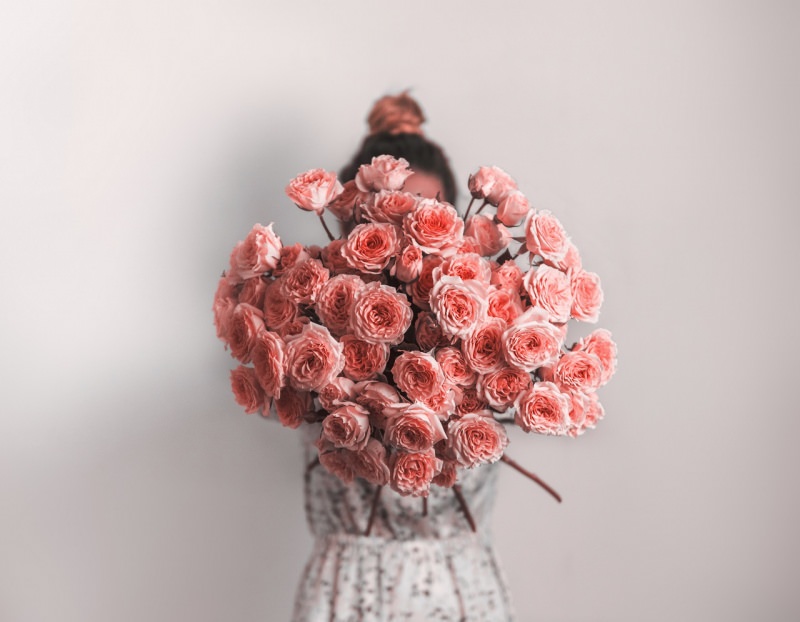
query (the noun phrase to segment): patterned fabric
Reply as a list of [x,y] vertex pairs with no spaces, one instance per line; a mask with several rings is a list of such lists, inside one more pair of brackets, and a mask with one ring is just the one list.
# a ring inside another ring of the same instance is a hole
[[[402,496],[385,487],[381,492],[370,536],[364,536],[375,496],[375,487],[360,479],[348,486],[319,466],[307,473],[305,485],[306,516],[315,541],[312,553],[301,578],[295,601],[294,622],[383,622],[388,621],[509,622],[514,620],[506,583],[491,544],[490,515],[495,499],[498,464],[459,472],[459,483],[477,527],[477,533],[472,532],[453,491],[433,486],[428,501],[428,513],[424,517],[422,499]],[[314,460],[317,451],[309,444],[319,435],[319,428],[310,428],[306,441],[307,464]]]

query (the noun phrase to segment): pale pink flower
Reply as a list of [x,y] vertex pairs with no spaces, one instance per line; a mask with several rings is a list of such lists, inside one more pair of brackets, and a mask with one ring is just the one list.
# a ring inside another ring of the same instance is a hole
[[385,424],[383,412],[386,407],[401,401],[400,395],[396,389],[387,383],[374,380],[358,382],[355,386],[355,401],[369,410],[371,414],[371,421],[375,427],[384,428]]
[[299,427],[305,420],[306,415],[312,410],[313,405],[313,401],[309,392],[303,391],[297,391],[291,387],[287,386],[282,389],[280,397],[275,399],[273,403],[279,419],[283,426],[295,429]]
[[601,386],[607,383],[616,371],[617,363],[617,348],[616,343],[612,340],[611,333],[605,329],[596,329],[588,336],[577,343],[573,350],[581,350],[598,357],[602,366],[602,371],[600,381]]
[[346,484],[351,484],[356,476],[355,469],[355,462],[354,458],[355,452],[336,448],[333,444],[324,437],[321,436],[315,443],[318,449],[318,455],[320,463],[327,471],[338,478]]
[[516,290],[506,289],[502,289],[496,286],[492,286],[489,291],[487,301],[488,305],[487,312],[488,316],[500,318],[509,326],[524,312],[522,300]]
[[264,392],[256,377],[255,372],[252,368],[241,365],[230,372],[231,385],[234,396],[237,403],[244,408],[247,414],[251,414],[259,411],[265,404],[265,397]]
[[298,304],[283,294],[282,289],[282,279],[277,279],[268,285],[265,293],[264,306],[264,317],[266,326],[271,329],[277,330],[288,322],[292,321],[297,317],[298,311]]
[[324,266],[329,270],[332,275],[336,275],[356,272],[350,266],[345,257],[342,255],[341,250],[347,239],[340,238],[332,241],[322,249],[320,258]]
[[281,337],[271,331],[265,330],[258,333],[251,352],[251,356],[257,379],[268,397],[279,397],[281,390],[285,385],[285,374],[286,368],[285,345]]
[[326,206],[330,204],[333,200],[343,192],[343,186],[338,180],[335,173],[329,172],[322,169],[314,169],[301,174],[289,182],[285,190],[288,197],[300,208],[309,211],[313,211],[319,215],[323,213]]
[[457,397],[456,415],[462,416],[471,413],[476,413],[484,411],[489,407],[488,403],[479,396],[476,387],[467,387],[462,389]]
[[311,258],[297,263],[281,277],[281,292],[288,298],[298,304],[310,304],[315,302],[322,287],[328,280],[330,275],[329,270],[324,267],[319,260]]
[[442,460],[436,457],[434,453],[431,451],[422,453],[395,452],[390,461],[391,469],[390,487],[403,496],[428,497],[431,482],[435,475],[441,470]]
[[532,307],[516,320],[514,325],[507,328],[503,335],[503,349],[506,361],[512,366],[526,371],[531,372],[544,365],[554,362],[558,357],[563,341],[562,333],[546,320],[547,314],[538,308]]
[[406,215],[412,212],[416,207],[418,198],[408,192],[382,191],[372,196],[372,200],[365,203],[363,207],[363,214],[366,219],[376,223],[388,223],[401,226]]
[[371,431],[369,420],[369,412],[360,405],[350,402],[345,402],[325,417],[322,423],[322,433],[335,447],[352,450],[360,450],[365,448],[369,439]]
[[512,260],[507,260],[492,271],[491,283],[499,287],[516,292],[520,291],[523,281],[523,273],[519,266]]
[[516,402],[515,423],[526,432],[534,432],[547,435],[564,435],[569,427],[569,413],[571,406],[569,395],[561,392],[555,383],[544,381],[537,382],[529,389],[521,394]]
[[566,251],[562,259],[556,260],[544,258],[546,264],[562,271],[567,272],[570,268],[575,269],[581,268],[582,262],[578,249],[571,241],[568,241]]
[[420,248],[411,239],[406,237],[401,245],[400,250],[395,262],[392,266],[390,274],[403,282],[408,283],[413,281],[419,277],[423,266],[423,254]]
[[245,303],[240,303],[234,310],[231,318],[230,329],[228,335],[231,354],[241,362],[250,363],[250,353],[259,332],[265,330],[262,311]]
[[526,390],[531,384],[531,378],[529,373],[512,367],[504,367],[497,371],[479,377],[477,384],[478,394],[496,411],[503,412],[513,404],[522,391]]
[[265,227],[260,224],[255,224],[243,242],[238,243],[231,254],[230,263],[230,270],[226,276],[237,282],[257,276],[274,269],[279,259],[281,247],[281,240],[272,230],[273,223]]
[[360,191],[357,187],[354,180],[350,180],[344,184],[342,193],[340,194],[327,205],[328,209],[339,221],[348,222],[354,219],[356,207],[366,201],[368,195]]
[[345,361],[343,371],[347,377],[357,382],[373,379],[384,371],[389,357],[389,348],[388,344],[364,341],[351,334],[346,334],[341,339]]
[[480,254],[484,256],[491,256],[496,254],[508,246],[512,239],[511,235],[504,225],[495,223],[490,217],[481,214],[471,216],[467,219],[465,231],[465,235],[476,240],[480,248]]
[[540,256],[550,262],[559,262],[563,260],[569,247],[569,241],[561,223],[547,210],[531,212],[525,225],[526,235],[526,245],[530,253]]
[[414,329],[415,339],[421,350],[426,352],[440,346],[449,345],[454,339],[444,333],[441,326],[436,317],[432,312],[426,311],[419,311]]
[[373,158],[370,164],[365,164],[360,167],[355,178],[356,187],[363,192],[378,192],[382,190],[394,191],[401,190],[405,181],[413,172],[409,167],[408,161],[403,158],[397,159],[390,155],[381,155]]
[[522,192],[515,190],[506,195],[499,203],[497,209],[497,217],[500,222],[507,226],[511,227],[519,225],[527,216],[530,210],[530,205],[529,201]]
[[554,381],[561,387],[572,392],[579,392],[588,393],[597,389],[601,384],[603,369],[601,361],[596,355],[580,350],[574,350],[561,355],[553,368]]
[[532,305],[541,307],[549,313],[549,320],[554,323],[563,323],[569,321],[573,300],[572,291],[570,285],[570,278],[563,272],[545,265],[541,265],[537,269],[532,269],[525,275],[524,284]]
[[480,255],[481,251],[481,246],[475,238],[467,236],[463,236],[462,240],[457,249],[457,253],[475,253]]
[[352,466],[355,476],[362,478],[376,486],[383,486],[389,484],[390,474],[385,446],[381,442],[374,438],[369,438],[365,448],[360,451],[354,452],[352,458]]
[[235,289],[229,280],[224,276],[219,280],[212,307],[217,337],[224,342],[227,349],[229,338],[229,334],[234,310],[238,303]]
[[355,300],[351,322],[352,332],[359,338],[366,341],[386,343],[395,345],[403,341],[404,336],[411,324],[413,316],[409,300],[404,295],[399,293],[392,287],[373,282],[368,284],[358,292]]
[[472,468],[481,464],[494,463],[501,458],[508,444],[508,440],[504,427],[492,417],[489,411],[466,414],[459,418],[449,422],[447,432],[447,449],[460,466]]
[[471,195],[475,198],[480,199],[484,199],[489,203],[496,206],[511,192],[517,189],[517,184],[510,175],[498,167],[493,166],[489,167],[480,167],[476,173],[469,176],[468,184]]
[[400,389],[413,401],[422,401],[438,394],[446,384],[445,376],[439,364],[433,356],[419,351],[408,351],[400,354],[395,361],[392,370],[392,376],[395,384]]
[[377,274],[383,271],[399,250],[399,242],[397,228],[393,224],[377,223],[365,223],[355,227],[342,247],[341,252],[351,267],[362,272]]
[[430,302],[431,310],[435,313],[444,333],[455,337],[464,338],[470,335],[480,320],[486,316],[488,291],[484,284],[474,280],[464,281],[457,277],[441,276],[434,285],[430,295]]
[[298,262],[310,258],[311,256],[305,247],[298,243],[290,246],[284,246],[281,248],[279,261],[272,273],[275,276],[280,276]]
[[427,253],[446,257],[456,253],[462,239],[464,230],[464,223],[453,206],[448,203],[439,201],[435,199],[419,199],[416,209],[405,217],[403,224],[405,233],[414,240],[421,249]]
[[430,450],[437,442],[444,440],[446,436],[439,417],[433,410],[421,403],[412,404],[398,404],[390,406],[385,409],[386,421],[386,429],[385,442],[401,450],[412,452],[421,452]]
[[435,281],[442,275],[457,277],[465,281],[470,280],[476,280],[488,285],[490,283],[492,272],[491,264],[478,253],[459,253],[444,260],[437,270],[440,272],[434,272],[433,277]]
[[467,362],[472,369],[481,374],[485,374],[499,369],[504,365],[503,342],[503,335],[506,328],[505,322],[498,318],[491,318],[487,317],[477,325],[472,334],[462,341],[461,349]]
[[411,296],[414,304],[424,310],[430,310],[429,300],[430,292],[434,284],[433,271],[442,263],[443,259],[436,255],[428,255],[423,257],[421,270],[418,279],[408,285],[408,292]]
[[322,286],[318,295],[315,309],[321,321],[332,333],[340,335],[346,332],[349,325],[356,296],[366,285],[358,275],[341,274],[333,277]]
[[448,381],[454,384],[464,387],[474,386],[477,380],[477,374],[468,364],[461,350],[455,347],[442,347],[435,351],[435,357]]
[[320,404],[326,411],[330,412],[345,402],[352,401],[355,399],[355,383],[347,377],[339,376],[318,390],[318,397]]
[[568,274],[573,298],[571,313],[575,319],[593,323],[597,322],[603,301],[603,293],[598,275],[592,272],[588,272],[580,268],[569,270]]
[[245,280],[241,287],[238,296],[239,303],[246,303],[258,308],[263,308],[265,294],[268,284],[262,277],[254,277]]
[[342,346],[330,333],[327,328],[315,323],[310,323],[304,326],[301,334],[287,338],[286,354],[288,382],[293,388],[304,391],[317,390],[332,381],[341,371],[344,365],[344,358],[342,352]]
[[457,463],[452,460],[443,460],[441,471],[433,478],[432,483],[443,488],[451,488],[457,483]]

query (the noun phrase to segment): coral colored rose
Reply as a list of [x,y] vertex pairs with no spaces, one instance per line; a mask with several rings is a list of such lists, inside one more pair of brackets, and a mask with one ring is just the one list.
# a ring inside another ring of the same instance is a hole
[[465,236],[462,240],[457,249],[457,253],[464,254],[471,253],[475,253],[480,255],[481,251],[481,247],[477,240],[473,237]]
[[587,429],[595,429],[597,422],[603,419],[605,413],[602,405],[599,401],[596,393],[591,393],[587,396],[588,400],[585,404],[585,414],[583,423],[578,430],[578,434],[582,433]]
[[449,460],[444,460],[442,466],[440,473],[436,475],[432,481],[433,484],[445,488],[451,488],[457,483],[457,462]]
[[495,411],[504,412],[513,404],[522,391],[526,390],[531,384],[531,378],[529,373],[515,368],[507,367],[480,377],[477,384],[478,393]]
[[486,316],[488,291],[484,284],[474,280],[464,281],[457,277],[441,276],[432,288],[429,299],[431,310],[435,313],[444,333],[455,337],[464,338],[470,335],[480,320]]
[[538,255],[550,262],[560,262],[565,256],[569,245],[569,241],[561,223],[547,210],[533,211],[528,218],[525,226],[526,234],[526,246],[530,253]]
[[340,376],[335,378],[329,383],[318,390],[318,397],[321,407],[329,412],[333,411],[344,402],[353,401],[355,398],[355,385],[351,379]]
[[281,337],[271,331],[265,330],[258,333],[251,352],[251,356],[256,376],[261,386],[268,397],[279,397],[282,389],[286,382],[285,375],[286,360],[285,353],[285,345]]
[[597,329],[588,336],[577,343],[573,350],[580,350],[597,356],[600,361],[602,367],[602,371],[600,381],[601,386],[607,383],[616,371],[617,361],[617,348],[616,343],[612,340],[611,333],[605,329]]
[[563,258],[555,260],[545,258],[545,263],[550,266],[565,272],[567,272],[570,268],[575,269],[581,268],[582,264],[582,261],[578,250],[571,241],[568,241],[566,252]]
[[456,253],[464,232],[464,223],[453,206],[448,203],[430,199],[419,199],[416,209],[405,217],[403,224],[405,233],[426,253],[438,255],[446,257]]
[[451,384],[447,383],[432,395],[419,400],[423,404],[427,406],[443,419],[447,419],[450,415],[454,413],[456,409],[456,389]]
[[363,192],[378,192],[383,190],[392,191],[401,190],[405,181],[413,172],[409,167],[408,161],[403,158],[397,159],[390,155],[383,155],[372,158],[371,163],[362,165],[357,172],[355,179],[356,186]]
[[585,271],[580,268],[569,270],[568,274],[573,298],[573,302],[571,310],[572,316],[576,319],[592,323],[597,322],[603,299],[603,292],[601,288],[599,276],[594,273]]
[[546,310],[549,314],[549,321],[556,323],[563,323],[569,321],[573,300],[569,277],[563,272],[545,265],[542,265],[526,274],[523,283],[532,305],[538,306]]
[[547,435],[564,435],[569,427],[569,413],[571,405],[569,395],[561,392],[557,386],[551,382],[543,381],[535,383],[532,387],[521,394],[516,402],[515,423],[526,432],[534,432]]
[[322,286],[318,295],[315,309],[321,321],[332,333],[340,335],[346,332],[349,325],[356,295],[367,285],[358,275],[336,275]]
[[488,408],[488,403],[479,396],[476,387],[469,387],[464,389],[463,389],[458,397],[458,401],[455,413],[460,416],[483,411]]
[[579,392],[571,392],[567,394],[570,401],[570,408],[568,416],[568,425],[566,434],[573,437],[577,437],[582,431],[586,422],[587,413],[590,407],[591,402],[586,394]]
[[330,333],[326,328],[314,323],[309,323],[303,327],[302,332],[298,335],[288,338],[286,349],[288,383],[296,389],[305,391],[316,390],[331,382],[341,371],[344,365],[344,358],[342,352],[342,346]]
[[354,304],[351,320],[351,326],[353,334],[362,340],[395,345],[403,341],[404,336],[411,324],[413,316],[410,304],[406,296],[397,292],[395,288],[374,282],[368,284],[358,292]]
[[259,332],[265,330],[262,311],[245,303],[241,303],[233,310],[228,337],[232,355],[243,363],[250,363],[250,354]]
[[297,391],[292,388],[287,386],[281,392],[280,397],[275,399],[273,403],[279,419],[282,425],[294,429],[298,428],[305,420],[306,415],[312,410],[313,402],[310,393],[303,391]]
[[498,318],[486,318],[478,324],[470,336],[462,341],[461,349],[469,366],[481,375],[500,369],[504,364],[503,343],[503,335],[506,328],[505,322]]
[[412,298],[414,304],[424,310],[430,310],[429,301],[430,292],[434,284],[433,271],[442,263],[443,259],[436,255],[428,255],[423,257],[422,266],[418,279],[409,285],[408,291]]
[[238,295],[238,299],[240,303],[246,303],[258,308],[263,308],[265,294],[268,282],[260,277],[253,277],[244,281]]
[[442,461],[435,456],[433,452],[419,453],[396,452],[391,459],[391,476],[390,487],[403,496],[428,497],[431,482],[442,466]]
[[356,210],[356,206],[365,202],[368,196],[359,190],[356,185],[354,180],[350,180],[343,185],[343,191],[332,201],[328,204],[328,210],[338,219],[344,222],[348,222],[354,219],[354,214]]
[[441,326],[433,313],[426,311],[420,311],[415,324],[415,339],[421,350],[426,352],[440,346],[447,345],[452,342],[452,338],[444,334]]
[[229,280],[224,276],[219,280],[212,307],[217,337],[224,342],[227,349],[229,338],[229,334],[234,310],[238,303],[235,289]]
[[365,448],[370,436],[371,430],[369,419],[369,411],[357,404],[349,402],[345,402],[322,420],[322,435],[336,447],[355,451]]
[[355,471],[355,467],[354,452],[347,450],[337,448],[329,441],[324,437],[320,437],[315,443],[318,449],[318,455],[320,463],[328,472],[337,477],[346,484],[351,484],[356,476]]
[[411,351],[400,354],[396,359],[392,368],[392,377],[396,386],[404,392],[412,401],[423,401],[427,398],[437,395],[446,384],[445,376],[439,364],[433,356],[417,351]]
[[361,272],[376,274],[382,272],[399,250],[399,241],[397,229],[394,225],[381,223],[368,223],[359,225],[349,234],[346,242],[342,247],[341,252],[351,267]]
[[470,280],[476,280],[488,285],[490,282],[492,271],[490,263],[478,253],[460,253],[444,260],[438,268],[439,272],[434,272],[434,280],[437,280],[442,275],[457,277],[465,281]]
[[292,321],[297,317],[298,311],[298,305],[292,300],[284,295],[282,291],[282,279],[277,279],[269,284],[265,292],[264,307],[264,317],[266,326],[271,329],[276,330],[287,323]]
[[373,379],[384,371],[389,357],[389,346],[384,343],[377,343],[361,340],[350,334],[342,336],[343,355],[345,360],[343,372],[347,377],[357,382]]
[[477,374],[467,363],[463,354],[457,347],[444,347],[438,349],[435,353],[435,357],[448,381],[454,384],[464,387],[474,386],[477,380]]
[[418,278],[422,269],[423,261],[423,254],[421,250],[412,240],[405,238],[402,244],[396,260],[391,269],[391,275],[403,282],[408,283]]
[[367,444],[363,450],[352,453],[352,466],[355,476],[363,479],[377,486],[383,486],[389,484],[390,474],[385,447],[381,442],[374,438],[369,438]]
[[279,260],[275,268],[272,273],[275,276],[280,276],[298,262],[310,258],[311,256],[305,247],[298,243],[290,246],[285,246],[281,248]]
[[385,442],[399,449],[410,452],[422,452],[431,450],[433,445],[446,437],[440,420],[435,412],[423,404],[419,403],[412,404],[399,404],[386,407],[386,427]]
[[323,285],[329,280],[330,273],[319,260],[311,258],[297,263],[281,277],[281,292],[288,298],[298,304],[310,304],[315,302]]
[[330,204],[333,200],[343,192],[343,187],[337,178],[335,173],[329,172],[322,169],[314,169],[301,174],[289,182],[285,190],[288,197],[300,208],[309,211],[313,211],[321,216],[326,206]]
[[504,225],[495,223],[490,217],[482,215],[475,215],[469,217],[466,224],[465,235],[476,240],[480,248],[480,254],[484,256],[491,256],[496,254],[508,246],[512,238],[511,235]]
[[530,210],[530,205],[529,201],[522,192],[517,190],[511,192],[500,201],[497,208],[497,217],[500,222],[509,227],[517,226],[526,219]]
[[385,428],[385,418],[383,412],[387,406],[398,403],[401,399],[397,390],[393,387],[385,382],[373,381],[366,381],[355,384],[355,401],[369,410],[371,414],[371,421],[375,427]]
[[587,393],[596,390],[601,384],[603,369],[600,359],[593,354],[578,350],[562,354],[553,368],[553,373],[555,381],[558,385],[570,391]]
[[469,413],[449,423],[447,431],[448,437],[447,442],[448,450],[458,464],[467,468],[472,468],[481,464],[494,463],[501,458],[508,444],[508,440],[504,427],[493,418],[489,411],[482,413]]
[[520,291],[523,281],[523,274],[519,266],[512,260],[507,260],[492,271],[491,283],[501,288],[516,292]]
[[250,367],[240,366],[230,372],[230,377],[232,389],[236,402],[245,409],[246,414],[251,414],[259,411],[265,405],[265,394],[256,377],[255,371]]
[[470,192],[473,198],[480,199],[484,199],[492,205],[496,206],[511,192],[517,189],[517,184],[510,175],[498,167],[493,166],[489,167],[480,167],[476,173],[469,176],[468,184]]
[[507,325],[511,325],[524,311],[523,304],[516,290],[501,289],[494,285],[489,291],[487,301],[488,305],[487,312],[488,316],[502,319]]
[[542,366],[553,362],[558,358],[563,342],[563,334],[546,319],[546,312],[536,307],[532,307],[516,320],[515,324],[505,330],[503,337],[503,349],[506,361],[512,366],[525,371],[531,372]]
[[283,324],[277,329],[277,333],[286,341],[291,337],[298,335],[303,331],[306,325],[310,323],[310,318],[306,316],[299,316]]
[[262,274],[275,268],[279,259],[281,247],[281,240],[272,230],[273,223],[265,227],[260,224],[254,225],[245,240],[236,245],[231,255],[229,277],[239,282]]
[[372,196],[372,201],[366,202],[363,208],[363,215],[367,220],[378,223],[388,223],[400,226],[403,222],[405,216],[413,211],[416,207],[418,198],[411,194],[406,192],[392,192],[382,191]]

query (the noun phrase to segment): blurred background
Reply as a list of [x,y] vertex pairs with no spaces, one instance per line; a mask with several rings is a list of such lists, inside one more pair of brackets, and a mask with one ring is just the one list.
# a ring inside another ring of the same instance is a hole
[[512,174],[536,207],[555,212],[581,251],[586,268],[602,276],[606,299],[599,325],[612,331],[620,349],[618,375],[600,393],[607,419],[577,441],[513,434],[509,454],[552,484],[565,498],[561,505],[509,468],[503,473],[494,523],[495,540],[521,621],[791,620],[800,618],[798,452],[798,289],[800,181],[800,4],[789,2],[343,2],[46,1],[6,4],[0,11],[0,185],[3,312],[0,428],[0,620],[14,622],[289,620],[295,587],[311,546],[302,508],[300,443],[297,433],[243,411],[233,401],[227,376],[234,363],[216,339],[209,308],[231,248],[256,222],[271,223],[286,242],[322,242],[325,236],[314,217],[293,207],[282,193],[289,179],[310,168],[340,169],[366,133],[365,116],[377,98],[409,87],[428,115],[427,134],[447,150],[465,196],[467,176],[481,165],[497,164]]

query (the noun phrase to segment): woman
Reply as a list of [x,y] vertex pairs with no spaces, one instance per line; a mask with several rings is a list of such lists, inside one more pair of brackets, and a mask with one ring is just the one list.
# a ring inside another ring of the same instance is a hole
[[[308,467],[305,484],[306,514],[315,541],[314,549],[299,584],[293,619],[297,622],[361,620],[365,622],[389,620],[510,622],[513,616],[506,585],[494,555],[489,530],[497,476],[497,464],[458,472],[460,500],[450,488],[433,487],[427,500],[399,495],[387,488],[378,492],[372,484],[358,478],[349,486],[317,464],[313,443],[319,436],[319,427],[308,426],[306,440]],[[370,131],[350,163],[340,172],[341,181],[353,180],[360,165],[370,162],[374,156],[386,154],[406,159],[415,173],[405,181],[404,191],[456,203],[454,175],[441,148],[424,136],[421,126],[425,119],[419,104],[406,93],[379,99],[368,118]]]

